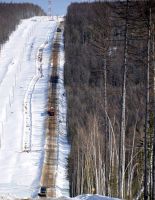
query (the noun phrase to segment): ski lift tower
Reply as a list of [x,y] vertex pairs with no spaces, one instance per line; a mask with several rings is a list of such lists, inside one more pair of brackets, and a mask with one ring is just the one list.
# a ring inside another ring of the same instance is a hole
[[52,19],[53,19],[52,14],[52,0],[48,0],[48,16]]

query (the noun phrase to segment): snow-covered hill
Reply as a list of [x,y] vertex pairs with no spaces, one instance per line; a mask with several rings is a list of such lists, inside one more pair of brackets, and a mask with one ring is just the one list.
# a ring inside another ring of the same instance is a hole
[[[57,25],[57,20],[52,21],[47,17],[37,17],[26,20],[23,20],[14,33],[10,37],[9,41],[3,46],[0,52],[0,108],[0,199],[10,199],[32,198],[37,197],[38,191],[40,187],[40,180],[43,161],[45,140],[45,124],[48,93],[48,87],[49,73],[52,67],[50,61],[52,46]],[[97,195],[82,195],[74,198],[64,197],[69,195],[69,183],[66,177],[67,156],[69,152],[69,145],[67,141],[66,115],[67,111],[63,72],[64,60],[63,37],[61,38],[58,67],[59,81],[57,85],[58,113],[57,121],[58,141],[58,161],[56,173],[56,194],[59,200],[115,200],[114,198],[110,198]]]
[[[21,197],[32,197],[36,196],[38,192],[42,166],[45,130],[45,111],[47,103],[48,73],[49,75],[51,49],[52,39],[54,35],[56,27],[56,21],[50,21],[48,17],[36,17],[27,20],[23,20],[14,33],[10,37],[9,41],[2,47],[0,54],[0,114],[0,196],[7,195]],[[39,58],[41,52],[42,58]]]

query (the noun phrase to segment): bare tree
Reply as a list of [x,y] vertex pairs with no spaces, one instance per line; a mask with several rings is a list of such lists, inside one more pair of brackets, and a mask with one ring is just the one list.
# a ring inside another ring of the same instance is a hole
[[[153,147],[152,162],[152,200],[155,200],[155,78],[153,80],[153,101],[154,99],[153,103],[154,117],[153,123],[154,125],[153,143]],[[155,50],[154,52],[155,42],[154,44],[155,34],[154,36],[155,28],[153,23],[153,43],[152,41],[153,53],[152,51],[153,55],[153,73],[154,71],[153,76],[155,77]]]
[[149,126],[149,113],[150,95],[149,91],[150,87],[150,57],[151,39],[151,8],[150,1],[147,2],[148,18],[148,29],[147,38],[148,36],[147,43],[147,59],[146,76],[146,104],[145,121],[145,128],[144,145],[144,199],[147,200],[148,198],[148,150],[147,137]]
[[119,166],[118,171],[119,169],[118,178],[118,187],[119,197],[123,199],[124,197],[124,191],[125,183],[124,185],[125,162],[125,138],[126,120],[126,84],[127,70],[127,66],[128,48],[128,19],[129,5],[129,1],[127,0],[126,2],[125,27],[125,35],[124,39],[125,43],[124,48],[124,56],[123,73],[122,91],[122,95],[121,112],[120,130],[119,147]]

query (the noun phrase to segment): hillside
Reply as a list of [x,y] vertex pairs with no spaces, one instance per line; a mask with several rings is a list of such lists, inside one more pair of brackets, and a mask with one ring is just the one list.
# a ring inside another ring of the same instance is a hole
[[[151,178],[153,169],[152,161],[153,149],[153,101],[153,69],[152,58],[154,49],[153,32],[151,32],[153,28],[155,12],[155,4],[142,1],[112,2],[106,3],[102,2],[94,3],[73,3],[69,6],[66,18],[65,31],[65,86],[67,91],[68,113],[68,131],[71,144],[71,150],[68,167],[69,167],[70,192],[72,196],[79,195],[83,193],[94,193],[118,197],[125,199],[142,199],[143,195],[147,195],[152,199],[152,191],[153,183]],[[151,19],[149,15],[151,9]],[[150,37],[147,33],[152,34]]]
[[44,12],[39,6],[27,3],[19,4],[18,2],[17,4],[13,3],[0,3],[0,44],[3,44],[8,38],[12,31],[14,31],[16,27],[16,25],[18,25],[21,19],[24,19],[29,18],[35,16],[41,16],[46,14]]
[[45,137],[46,133],[45,128],[45,122],[47,117],[46,113],[48,98],[48,83],[50,70],[51,50],[57,22],[55,21],[50,21],[48,17],[44,16],[45,17],[35,17],[23,20],[17,27],[15,31],[11,34],[8,41],[3,46],[1,52],[0,67],[0,92],[1,96],[0,101],[0,169],[0,198],[10,196],[12,199],[16,197],[21,198],[27,197],[28,198],[37,196],[40,188],[40,180],[42,172],[42,168],[44,157],[44,153]]

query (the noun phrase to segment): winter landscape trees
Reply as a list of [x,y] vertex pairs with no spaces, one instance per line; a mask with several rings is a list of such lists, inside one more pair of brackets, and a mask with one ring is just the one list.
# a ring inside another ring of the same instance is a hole
[[[85,193],[96,193],[105,195],[118,197],[122,199],[155,199],[155,77],[155,45],[154,41],[155,27],[155,4],[152,0],[138,1],[125,0],[127,1],[115,1],[88,3],[74,3],[69,6],[66,17],[64,38],[65,48],[65,85],[67,93],[68,113],[68,135],[71,145],[71,151],[68,160],[68,176],[70,183],[70,195],[74,196]],[[44,14],[40,8],[31,4],[10,4],[0,3],[0,44],[4,43],[21,19]]]
[[4,43],[8,38],[10,34],[13,30],[15,30],[16,25],[18,25],[18,24],[21,19],[29,18],[35,16],[42,15],[46,14],[44,12],[39,6],[27,3],[21,4],[9,3],[0,3],[0,44]]
[[96,193],[105,194],[111,196],[117,196],[124,199],[154,199],[155,172],[154,133],[154,45],[155,2],[150,1],[133,1],[127,0],[123,2],[104,2],[73,4],[68,8],[68,12],[66,17],[65,34],[65,50],[66,54],[65,75],[65,83],[67,91],[68,105],[68,128],[71,145],[71,150],[68,167],[69,169],[69,177],[72,196],[84,193]]

